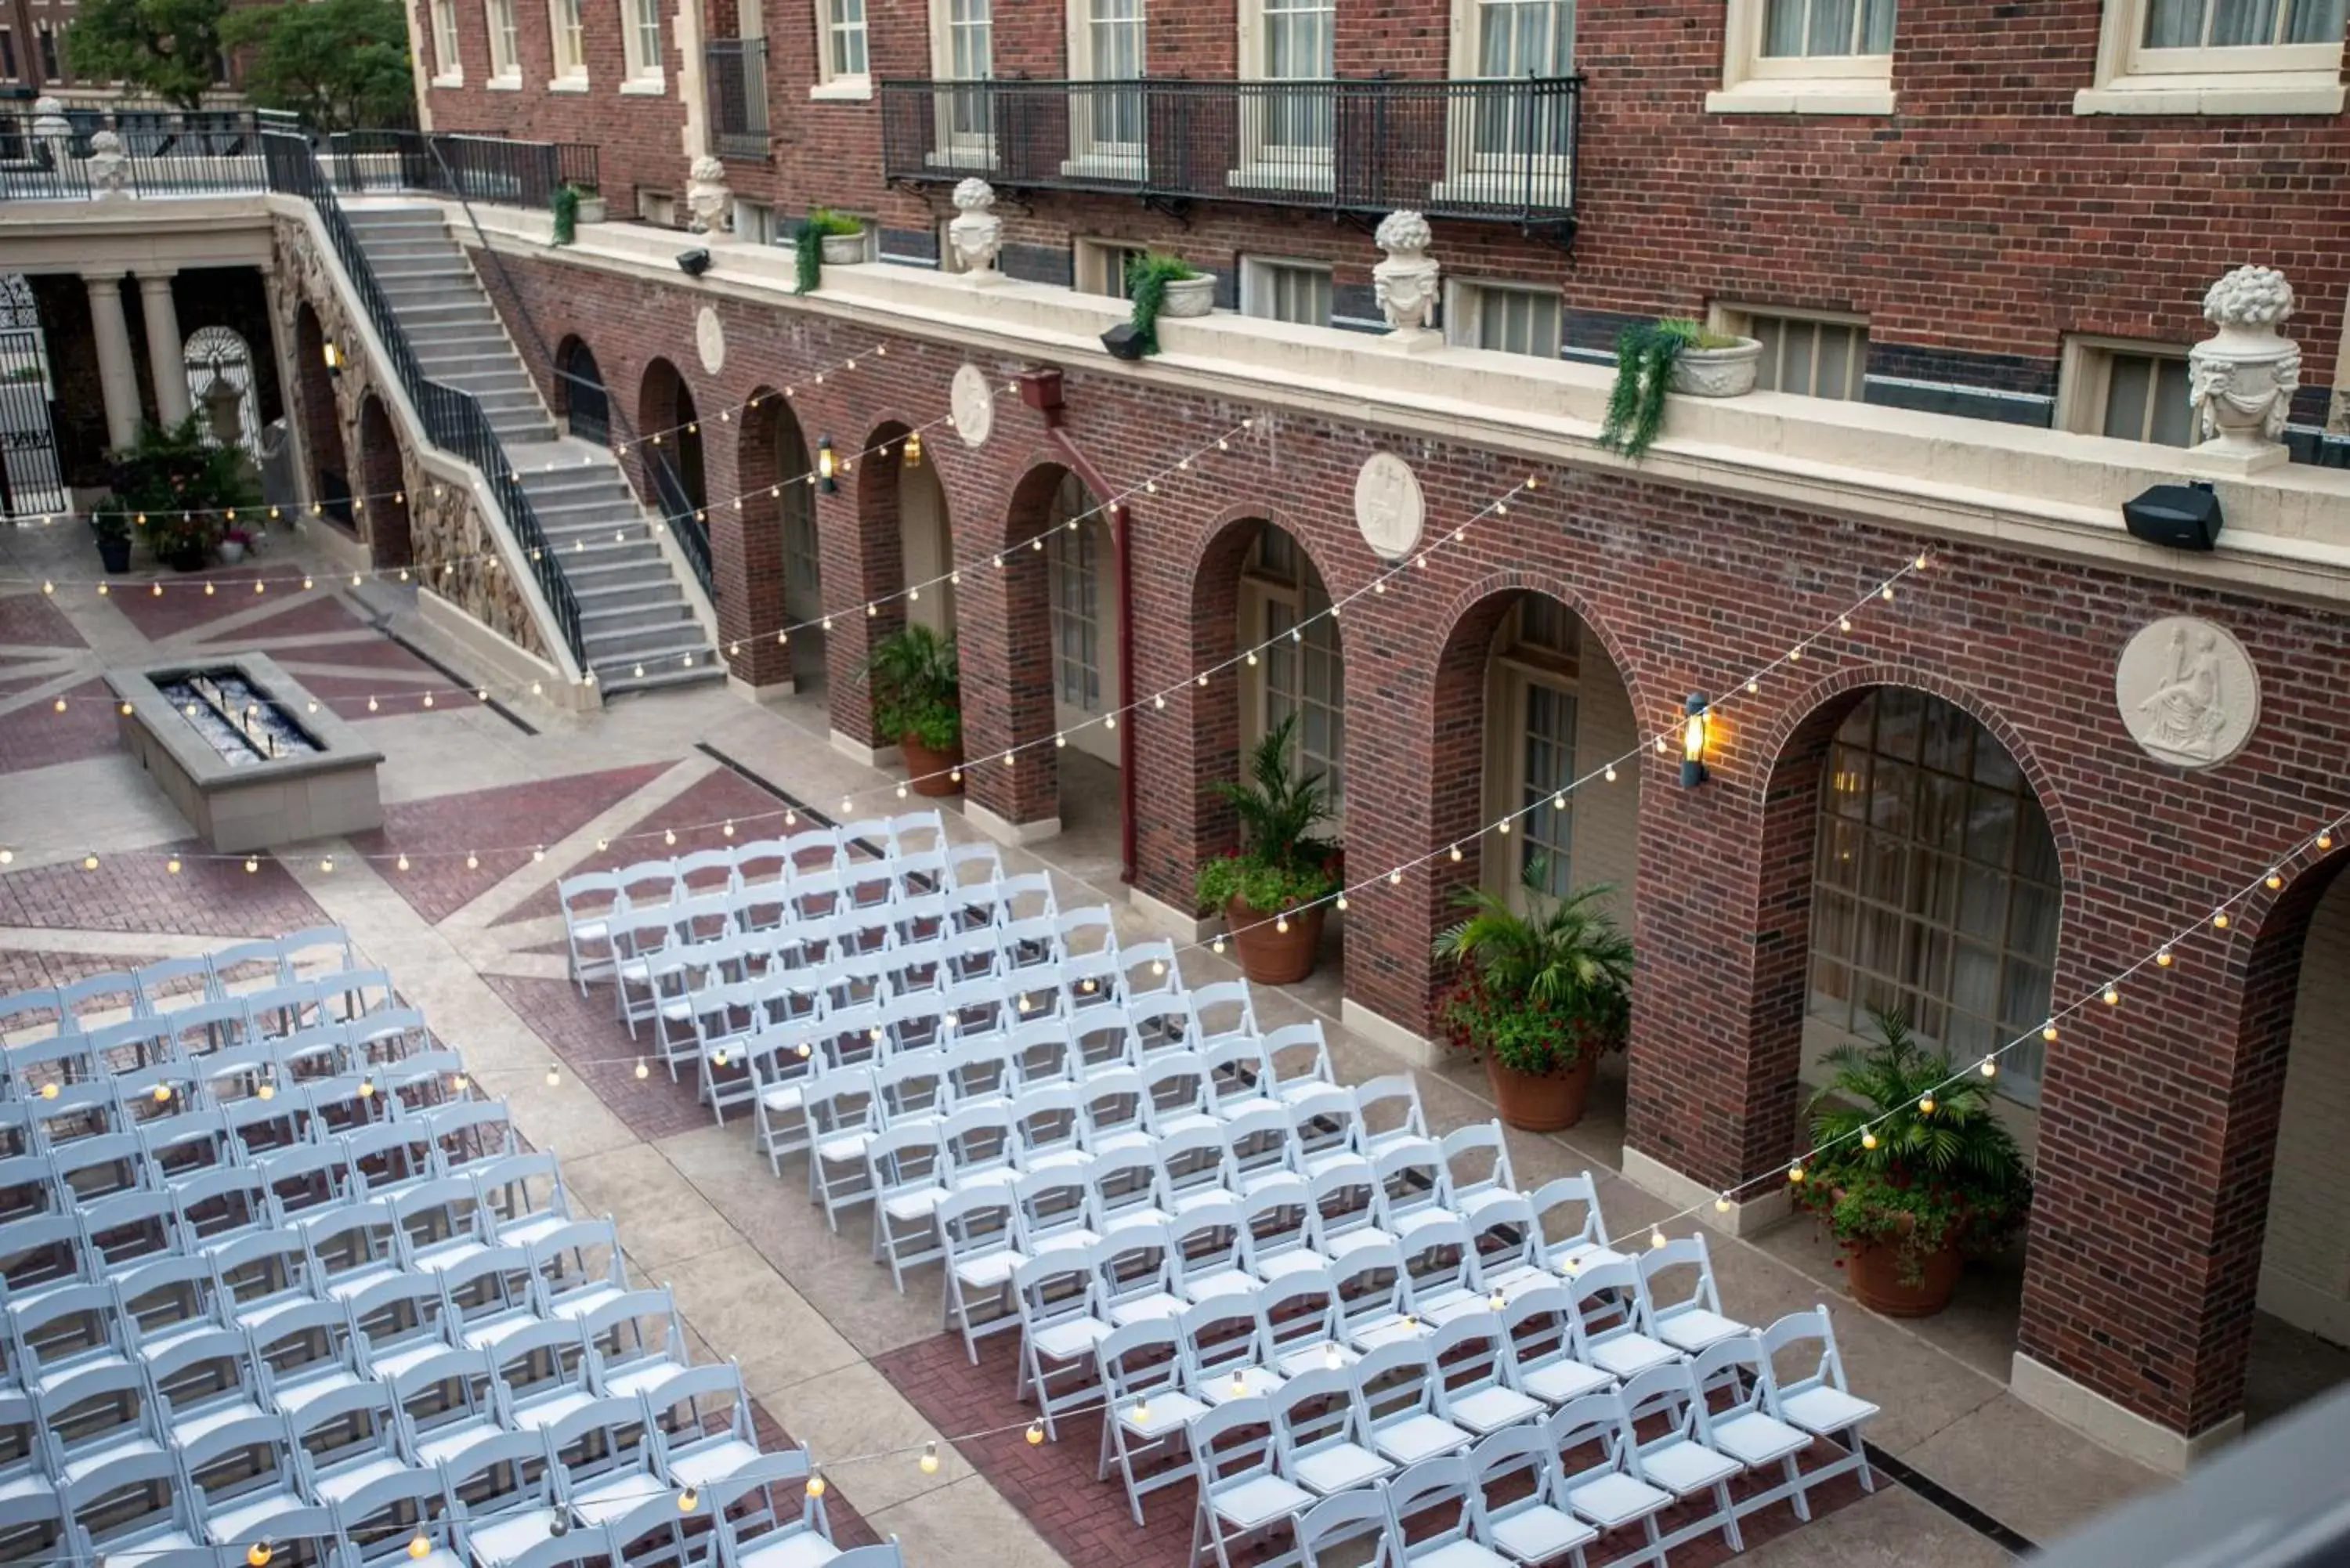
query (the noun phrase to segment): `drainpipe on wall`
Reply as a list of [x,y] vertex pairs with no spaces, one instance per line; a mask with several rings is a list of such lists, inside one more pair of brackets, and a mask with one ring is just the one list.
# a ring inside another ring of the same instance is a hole
[[[1119,727],[1121,840],[1121,881],[1129,886],[1136,881],[1137,846],[1134,701],[1134,615],[1131,554],[1129,546],[1130,509],[1123,502],[1110,504],[1107,512],[1116,560],[1118,616],[1118,675],[1117,706],[1128,721]],[[1066,428],[1062,373],[1056,369],[1024,371],[1018,379],[1023,402],[1044,417],[1050,442],[1097,498],[1113,495],[1118,491],[1077,444]]]

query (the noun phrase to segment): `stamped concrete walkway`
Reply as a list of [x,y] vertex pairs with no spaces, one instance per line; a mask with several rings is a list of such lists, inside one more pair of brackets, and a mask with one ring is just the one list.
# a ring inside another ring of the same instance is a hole
[[[1066,1556],[962,1452],[900,1385],[941,1332],[934,1269],[900,1297],[869,1258],[863,1220],[829,1232],[792,1167],[773,1177],[741,1117],[718,1127],[685,1092],[636,1080],[606,992],[583,999],[566,979],[552,884],[569,870],[723,842],[722,822],[780,810],[777,794],[828,806],[890,782],[827,746],[821,701],[805,696],[761,708],[717,688],[622,701],[584,718],[508,699],[527,729],[470,700],[385,628],[463,669],[388,589],[251,597],[167,578],[165,595],[0,586],[0,840],[15,856],[0,882],[0,986],[39,983],[325,919],[340,922],[468,1060],[534,1146],[556,1149],[578,1203],[614,1215],[636,1278],[671,1285],[699,1348],[739,1361],[750,1393],[815,1455],[842,1495],[920,1568],[1100,1562],[1128,1525],[1114,1487],[1070,1487],[1066,1510],[1091,1511]],[[2157,1479],[2018,1405],[1995,1376],[1909,1329],[1852,1308],[1805,1253],[1714,1239],[1725,1304],[1750,1322],[1831,1299],[1856,1387],[1886,1408],[1869,1436],[1916,1485],[1888,1480],[1877,1494],[1749,1551],[1744,1563],[1970,1565],[2007,1561],[2007,1544],[2049,1540]],[[165,846],[194,850],[187,827],[120,748],[97,674],[106,665],[245,647],[269,650],[384,752],[385,832],[265,857],[260,871],[191,857],[178,876],[164,869]],[[1516,1174],[1529,1186],[1565,1171],[1593,1169],[1612,1230],[1636,1235],[1669,1206],[1614,1173],[1615,1137],[1603,1112],[1564,1139],[1512,1135]],[[1053,871],[1064,903],[1110,903],[1133,934],[1110,854],[1115,791],[1074,789],[1069,835],[1005,860]],[[1329,974],[1294,993],[1260,993],[1266,1026],[1320,1013],[1344,1080],[1399,1070],[1397,1060],[1340,1029]],[[0,575],[88,578],[94,559],[78,528],[5,535]],[[1431,1121],[1445,1129],[1492,1115],[1474,1078],[1440,1072],[1420,1078]],[[1183,960],[1194,983],[1231,971],[1204,950]],[[289,536],[257,571],[283,576],[301,545]],[[924,1475],[913,1456],[936,1438],[945,1462]],[[598,845],[651,830],[632,851]],[[666,847],[664,828],[705,824]]]

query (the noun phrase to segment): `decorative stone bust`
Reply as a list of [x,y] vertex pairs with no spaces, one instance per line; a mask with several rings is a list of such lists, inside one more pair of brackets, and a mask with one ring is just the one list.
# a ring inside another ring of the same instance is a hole
[[129,161],[124,152],[120,136],[110,130],[101,130],[92,134],[87,169],[96,198],[99,200],[121,199],[125,197],[130,176]]
[[36,136],[46,139],[62,139],[71,137],[72,127],[65,113],[63,101],[53,96],[43,96],[36,100],[33,109],[33,131]]
[[2246,473],[2288,461],[2282,441],[2292,399],[2299,382],[2299,348],[2281,334],[2278,326],[2293,313],[2295,297],[2286,279],[2275,269],[2248,265],[2232,270],[2210,286],[2204,299],[2204,314],[2219,332],[2189,349],[2189,398],[2199,443],[2191,450],[2198,462]]
[[1388,257],[1373,268],[1376,298],[1399,346],[1413,348],[1440,340],[1431,327],[1437,306],[1440,266],[1425,253],[1433,240],[1429,224],[1419,213],[1406,210],[1391,213],[1378,223],[1374,239]]
[[1002,280],[995,265],[1002,244],[1002,221],[991,212],[997,196],[989,184],[981,178],[970,177],[959,182],[951,195],[959,214],[948,225],[949,236],[963,275],[974,286],[986,286]]
[[690,231],[696,234],[724,233],[730,230],[733,197],[726,182],[723,162],[712,155],[698,156],[691,165],[687,198],[691,215]]

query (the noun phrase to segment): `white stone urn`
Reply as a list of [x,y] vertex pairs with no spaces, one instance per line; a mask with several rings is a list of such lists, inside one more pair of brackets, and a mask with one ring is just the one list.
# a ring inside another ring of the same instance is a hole
[[71,123],[66,115],[63,101],[53,96],[43,96],[36,99],[33,108],[33,134],[46,140],[68,139],[72,133]]
[[827,234],[821,236],[820,247],[823,263],[827,265],[845,265],[861,264],[867,259],[868,234],[862,230],[853,234]]
[[2197,463],[2247,473],[2289,461],[2282,439],[2293,397],[2299,385],[2300,350],[2278,327],[2294,310],[2294,293],[2282,274],[2272,268],[2248,265],[2232,270],[2212,285],[2204,297],[2204,316],[2219,328],[2215,336],[2190,347],[2189,393],[2199,442],[2190,452]]
[[1163,317],[1202,317],[1211,315],[1214,306],[1216,280],[1211,274],[1196,277],[1172,280],[1165,283],[1159,315]]
[[726,181],[724,165],[718,158],[705,154],[692,160],[686,195],[691,217],[689,227],[693,234],[725,233],[730,229],[733,197]]
[[241,540],[224,538],[215,546],[218,557],[223,565],[233,566],[241,563],[244,556],[246,546]]
[[1426,254],[1432,241],[1431,229],[1421,213],[1407,210],[1391,213],[1378,223],[1374,241],[1388,255],[1373,268],[1375,297],[1391,330],[1388,340],[1395,347],[1412,348],[1434,346],[1441,341],[1440,334],[1432,329],[1439,298],[1440,265]]
[[1699,397],[1725,398],[1746,394],[1754,389],[1762,345],[1758,339],[1742,338],[1729,348],[1707,348],[1693,345],[1682,348],[1672,363],[1671,390]]
[[86,167],[97,200],[119,200],[127,198],[130,175],[130,162],[119,134],[109,130],[99,130],[90,139],[90,152]]
[[608,221],[608,210],[607,200],[599,195],[582,194],[579,199],[576,213],[576,223],[600,223]]
[[1002,221],[991,212],[997,195],[984,180],[972,176],[957,183],[952,198],[959,213],[948,225],[948,236],[962,275],[974,286],[984,286],[1002,281],[1003,275],[995,268],[1002,244]]

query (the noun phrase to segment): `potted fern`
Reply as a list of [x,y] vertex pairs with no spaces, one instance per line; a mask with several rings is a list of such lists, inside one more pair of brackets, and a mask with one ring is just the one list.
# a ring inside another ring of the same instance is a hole
[[1130,260],[1125,275],[1133,338],[1146,355],[1159,352],[1155,326],[1161,316],[1175,317],[1206,317],[1212,311],[1215,286],[1213,277],[1177,255],[1148,252]]
[[795,293],[813,293],[819,286],[821,267],[826,265],[856,265],[866,260],[865,225],[862,219],[825,207],[813,208],[795,227],[794,241],[796,275]]
[[958,774],[963,760],[960,694],[959,654],[954,638],[920,624],[910,624],[874,645],[858,671],[869,683],[874,696],[876,726],[880,734],[898,736],[909,771],[910,787],[920,795],[943,797],[962,793]]
[[204,567],[224,528],[234,525],[236,508],[257,505],[261,494],[255,471],[242,449],[208,441],[201,414],[168,427],[143,421],[134,445],[117,454],[110,480],[110,495],[96,511],[100,538],[125,521],[144,524],[158,561],[177,571],[192,571]]
[[2033,1184],[2019,1147],[1993,1109],[1988,1078],[1956,1070],[1947,1056],[1917,1042],[1902,1014],[1879,1011],[1873,1014],[1877,1041],[1842,1046],[1825,1058],[1833,1075],[1809,1103],[1814,1145],[1823,1151],[1807,1162],[1793,1191],[1843,1248],[1848,1289],[1858,1303],[1891,1317],[1929,1316],[1949,1304],[1968,1254],[1996,1251],[2012,1241],[2027,1217]]
[[1762,344],[1756,339],[1716,333],[1688,318],[1664,318],[1627,329],[1618,340],[1617,378],[1610,389],[1600,441],[1608,449],[1637,462],[1660,432],[1668,391],[1710,397],[1739,396],[1753,389]]
[[1339,888],[1339,847],[1313,832],[1330,816],[1322,774],[1299,774],[1291,750],[1297,718],[1294,713],[1263,735],[1250,753],[1247,781],[1216,781],[1213,787],[1239,818],[1242,848],[1200,867],[1195,889],[1200,908],[1224,912],[1243,972],[1253,982],[1292,984],[1312,973],[1327,912],[1327,899]]
[[1502,1120],[1513,1127],[1541,1132],[1563,1130],[1580,1121],[1599,1059],[1627,1044],[1632,943],[1600,904],[1610,889],[1594,885],[1553,900],[1544,893],[1539,863],[1527,873],[1530,911],[1523,913],[1486,888],[1463,888],[1456,899],[1468,917],[1440,935],[1435,956],[1460,965],[1460,976],[1440,1004],[1439,1019],[1451,1048],[1482,1054]]

